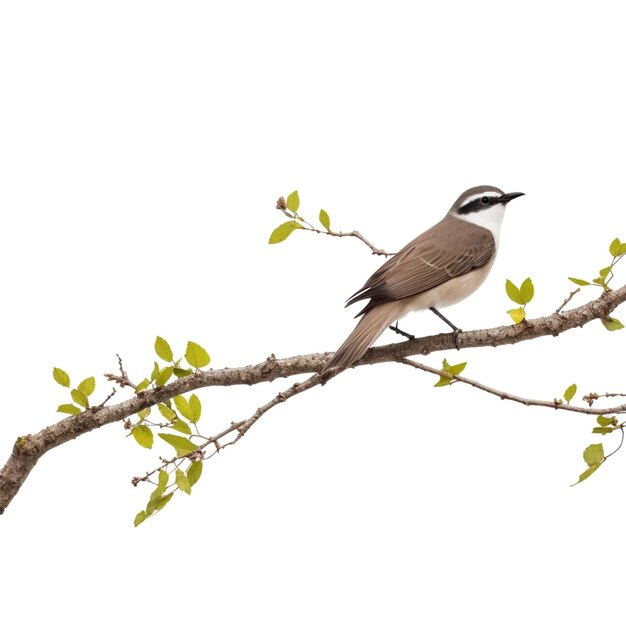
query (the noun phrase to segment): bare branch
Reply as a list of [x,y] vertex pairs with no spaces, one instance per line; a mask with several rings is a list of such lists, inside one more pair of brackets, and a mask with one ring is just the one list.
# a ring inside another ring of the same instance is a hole
[[[6,464],[0,471],[0,514],[4,511],[18,491],[37,462],[46,452],[72,439],[108,424],[124,420],[144,409],[196,389],[215,386],[252,385],[301,374],[312,374],[319,371],[328,359],[330,353],[316,353],[277,360],[273,355],[264,362],[250,366],[196,372],[163,387],[143,391],[131,398],[114,405],[93,407],[77,415],[69,416],[35,434],[19,437]],[[556,336],[570,329],[583,326],[592,320],[605,318],[618,306],[626,300],[626,285],[618,289],[605,292],[597,299],[577,308],[513,325],[460,333],[448,333],[411,340],[370,349],[353,367],[384,362],[395,361],[414,355],[461,348],[507,345],[548,335]],[[248,423],[247,430],[268,410],[282,401],[279,396],[262,407],[250,418],[237,426],[231,425],[230,433]],[[327,380],[314,377],[282,393],[285,399]]]
[[569,295],[560,306],[556,309],[555,314],[557,314],[561,312],[564,308],[580,290],[580,288],[577,288],[569,294]]

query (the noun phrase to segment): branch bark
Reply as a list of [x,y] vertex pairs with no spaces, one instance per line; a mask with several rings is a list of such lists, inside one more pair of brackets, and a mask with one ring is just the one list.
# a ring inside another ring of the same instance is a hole
[[[72,439],[103,426],[126,419],[143,409],[196,389],[215,386],[252,385],[297,375],[318,372],[326,361],[330,353],[316,353],[281,359],[271,356],[264,362],[249,366],[197,372],[163,387],[144,391],[129,399],[114,405],[95,407],[80,414],[67,417],[35,434],[19,437],[15,443],[10,457],[0,472],[0,515],[4,512],[40,458],[48,451]],[[626,300],[626,285],[616,290],[604,293],[597,299],[577,308],[513,325],[460,333],[456,338],[453,333],[436,335],[369,349],[353,367],[400,360],[409,356],[459,348],[497,346],[517,343],[548,335],[556,336],[570,329],[583,326],[592,320],[606,318],[618,306]],[[240,437],[267,411],[287,398],[327,381],[315,374],[311,378],[288,389],[262,407],[249,419],[233,424],[229,432],[238,431]]]

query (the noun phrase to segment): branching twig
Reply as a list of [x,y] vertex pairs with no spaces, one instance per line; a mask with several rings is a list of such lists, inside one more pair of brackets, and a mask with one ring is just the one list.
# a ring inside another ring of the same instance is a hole
[[337,237],[355,237],[364,243],[372,252],[372,254],[385,256],[386,257],[391,256],[396,253],[391,252],[387,252],[382,249],[378,248],[357,231],[344,232],[338,231],[334,231],[330,229],[326,230],[322,230],[315,227],[298,214],[294,214],[286,208],[284,198],[281,197],[277,202],[276,208],[282,212],[286,216],[290,219],[296,219],[303,225],[302,228],[319,234],[327,235]]
[[[466,384],[498,397],[503,400],[507,400],[522,404],[526,406],[536,406],[591,415],[620,414],[626,413],[626,404],[616,406],[603,409],[598,409],[579,407],[559,402],[554,400],[549,401],[526,398],[493,388],[471,379],[458,375],[451,377],[456,381]],[[407,358],[399,358],[398,362],[429,373],[439,376],[451,376],[451,375],[439,369],[435,368],[419,363]]]
[[118,361],[120,371],[120,375],[118,375],[107,373],[104,374],[107,380],[115,382],[122,388],[126,386],[132,387],[135,390],[137,386],[130,381],[126,372],[123,367],[122,360],[118,353],[116,354]]

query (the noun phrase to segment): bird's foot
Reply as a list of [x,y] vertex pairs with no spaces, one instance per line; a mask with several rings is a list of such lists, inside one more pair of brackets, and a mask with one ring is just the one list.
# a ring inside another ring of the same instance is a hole
[[398,322],[396,322],[396,324],[392,326],[389,326],[389,329],[404,337],[409,340],[414,340],[415,336],[402,330],[398,327]]

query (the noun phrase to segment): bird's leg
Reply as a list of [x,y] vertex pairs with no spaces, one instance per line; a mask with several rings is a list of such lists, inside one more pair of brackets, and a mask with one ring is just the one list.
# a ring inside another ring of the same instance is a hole
[[434,307],[430,307],[430,310],[442,320],[453,330],[454,334],[454,339],[455,345],[458,351],[460,349],[458,343],[458,335],[463,331],[451,322]]
[[399,334],[407,339],[412,340],[416,337],[398,328],[398,321],[396,321],[395,325],[391,326],[389,326],[389,329]]

